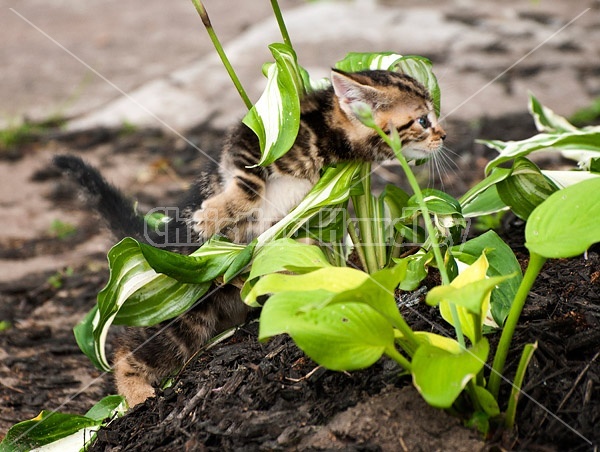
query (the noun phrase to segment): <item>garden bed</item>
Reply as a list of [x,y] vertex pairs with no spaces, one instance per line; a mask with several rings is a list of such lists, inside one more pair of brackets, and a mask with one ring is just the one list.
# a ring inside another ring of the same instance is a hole
[[[600,440],[600,357],[600,258],[597,244],[585,257],[548,261],[537,280],[521,318],[509,357],[516,360],[524,344],[538,340],[538,347],[528,370],[518,411],[516,432],[495,435],[484,444],[476,432],[462,428],[459,420],[427,406],[392,361],[380,361],[369,370],[339,374],[316,367],[287,337],[278,337],[265,344],[258,343],[255,322],[240,328],[234,336],[201,355],[181,372],[174,385],[101,431],[93,450],[436,450],[471,450],[498,445],[506,449],[537,450],[591,450]],[[115,391],[110,376],[97,371],[78,349],[71,329],[92,305],[108,277],[104,253],[83,248],[84,258],[74,259],[75,246],[91,242],[104,231],[89,214],[80,219],[74,232],[61,237],[52,234],[0,241],[0,258],[9,263],[44,256],[56,260],[55,269],[30,275],[0,284],[0,319],[12,325],[0,333],[0,437],[13,423],[36,416],[43,409],[84,414],[95,401]],[[76,134],[41,135],[8,154],[13,161],[36,165],[35,177],[26,182],[63,211],[76,202],[68,185],[38,161],[57,152],[74,152],[111,166],[111,162],[132,162],[130,167],[157,169],[128,193],[139,198],[144,207],[173,200],[181,189],[181,181],[190,180],[202,163],[195,150],[160,132],[144,130],[127,133],[99,130]],[[459,194],[479,179],[490,156],[482,147],[473,145],[473,137],[522,139],[534,133],[530,119],[524,115],[480,122],[478,127],[452,123],[450,134],[458,138],[450,146],[463,157],[457,160],[457,169],[444,177],[445,190]],[[403,315],[414,329],[441,332],[449,330],[435,309],[422,303],[403,307]],[[524,266],[526,262],[522,224],[507,217],[502,234]],[[206,149],[216,149],[220,134],[206,125],[189,134]],[[507,362],[508,378],[515,372],[516,361]],[[379,174],[379,183],[390,177],[389,168]],[[490,341],[494,346],[498,336],[490,334]],[[6,160],[2,165],[16,165]]]

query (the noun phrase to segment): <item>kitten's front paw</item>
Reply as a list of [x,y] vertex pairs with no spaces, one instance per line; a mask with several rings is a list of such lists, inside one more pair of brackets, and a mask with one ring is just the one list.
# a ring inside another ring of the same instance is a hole
[[203,203],[200,209],[195,211],[192,216],[192,224],[194,231],[202,237],[208,239],[217,232],[218,213],[219,212]]

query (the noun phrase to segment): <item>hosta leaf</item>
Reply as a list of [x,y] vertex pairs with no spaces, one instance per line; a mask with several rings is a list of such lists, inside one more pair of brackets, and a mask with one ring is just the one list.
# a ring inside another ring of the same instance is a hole
[[404,258],[393,258],[393,261],[398,264],[405,262],[406,264],[406,276],[400,281],[399,288],[405,291],[412,291],[418,289],[420,282],[424,280],[428,273],[427,268],[429,264],[434,258],[432,252],[426,253],[422,250],[412,255],[410,255]]
[[[9,429],[0,446],[0,452],[28,452],[35,448],[38,448],[67,438],[73,435],[74,444],[79,448],[83,448],[86,442],[90,437],[89,430],[86,429],[99,426],[101,422],[85,416],[43,410],[36,418],[18,423]],[[88,431],[87,436],[83,431]],[[65,448],[61,450],[69,450]]]
[[151,326],[176,317],[189,309],[208,292],[212,284],[208,282],[200,284],[184,284],[161,274],[161,278],[154,279],[129,296],[118,312],[113,321],[114,325],[141,326]]
[[503,202],[520,218],[526,220],[535,207],[540,204],[558,188],[543,175],[535,164],[526,158],[517,158],[513,164],[511,176],[497,183],[498,193]]
[[257,242],[256,238],[252,242],[245,246],[243,250],[239,252],[227,270],[223,275],[223,279],[224,283],[227,283],[244,271],[247,265],[251,262]]
[[340,205],[322,208],[316,213],[299,229],[293,235],[294,239],[303,238],[308,238],[321,244],[338,243],[343,243],[347,234],[348,218],[347,202],[344,202]]
[[211,282],[218,277],[222,276],[246,246],[233,243],[223,238],[213,237],[197,250],[190,255],[184,255],[140,243],[138,245],[144,257],[150,266],[158,273],[164,274],[182,283],[197,284]]
[[448,285],[439,286],[434,288],[427,294],[426,302],[431,305],[440,305],[440,312],[443,318],[452,325],[456,327],[451,311],[451,304],[455,305],[462,331],[473,343],[477,342],[481,334],[484,319],[489,307],[491,292],[499,283],[514,275],[500,276],[490,278],[486,276],[489,265],[485,254],[482,254],[474,263],[465,269]]
[[288,238],[282,238],[269,243],[262,248],[256,255],[248,279],[251,280],[263,275],[284,271],[289,271],[297,273],[307,273],[322,268],[330,266],[326,256],[318,246],[304,244]]
[[432,64],[429,59],[419,56],[405,56],[397,61],[394,65],[392,69],[393,70],[399,71],[411,76],[422,83],[428,90],[433,100],[435,112],[438,117],[440,114],[440,108],[441,92],[436,78],[432,70]]
[[326,290],[334,294],[344,292],[355,289],[369,279],[369,275],[361,271],[346,267],[325,267],[312,272],[300,275],[291,275],[276,273],[269,274],[261,278],[252,288],[246,297],[244,301],[249,304],[254,304],[258,296],[282,292],[295,291],[303,291]]
[[462,207],[462,211],[465,218],[479,216],[497,212],[506,208],[505,204],[499,197],[496,186],[499,182],[509,177],[512,171],[511,169],[503,168],[494,168],[488,177],[474,186],[458,200]]
[[403,210],[407,207],[410,196],[402,189],[394,185],[388,184],[385,188],[380,197],[384,202],[389,212],[389,217],[393,221],[403,216]]
[[468,265],[472,264],[485,252],[489,265],[486,276],[491,277],[513,274],[516,276],[500,283],[492,293],[490,303],[493,319],[497,325],[503,325],[522,279],[521,267],[512,250],[494,231],[488,231],[483,234],[462,244],[452,248],[452,255],[458,260]]
[[36,418],[16,424],[8,431],[4,440],[0,445],[0,451],[29,451],[33,449],[41,451],[75,451],[84,450],[84,446],[94,438],[96,429],[107,419],[123,415],[126,410],[126,403],[124,397],[117,395],[111,395],[104,398],[97,403],[83,416],[43,410]]
[[593,244],[600,241],[600,182],[600,178],[594,178],[576,184],[554,193],[531,213],[525,229],[526,247],[532,252],[546,258],[564,258],[576,256],[584,252]]
[[434,407],[443,408],[449,408],[454,402],[469,381],[479,373],[485,364],[489,351],[488,340],[484,338],[473,347],[459,353],[455,353],[430,345],[423,345],[418,348],[412,360],[412,366],[413,384],[428,403]]
[[107,372],[111,369],[105,354],[105,343],[109,327],[114,323],[134,325],[152,325],[185,312],[209,289],[211,283],[199,284],[183,284],[169,277],[155,272],[146,261],[140,249],[138,242],[130,238],[125,238],[111,249],[108,254],[110,273],[109,281],[105,287],[98,295],[97,305],[75,329],[76,338],[82,350],[98,368]]
[[286,153],[292,146],[298,133],[300,121],[300,99],[304,92],[303,77],[298,66],[295,53],[291,47],[285,44],[277,43],[268,46],[276,62],[269,65],[266,70],[267,80],[267,85],[262,95],[242,121],[258,135],[262,156],[259,165],[267,166]]
[[494,141],[480,141],[480,142],[498,150],[501,154],[487,164],[486,173],[489,173],[492,169],[505,162],[518,157],[524,157],[532,152],[543,149],[552,148],[563,150],[595,150],[600,151],[600,129],[596,130],[591,130],[579,129],[575,132],[541,133],[525,140],[504,142]]
[[98,402],[91,408],[88,411],[85,416],[92,419],[100,422],[106,419],[113,417],[116,413],[120,415],[124,414],[126,410],[126,403],[124,397],[120,395],[110,395],[105,397]]
[[[491,291],[499,284],[512,276],[512,275],[488,278],[478,281],[471,282],[461,287],[453,287],[452,285],[440,286],[434,288],[427,294],[427,303],[431,305],[440,305],[440,312],[442,316],[446,321],[454,326],[454,321],[451,314],[449,303],[456,305],[459,319],[463,333],[474,343],[478,338],[477,334],[482,330],[484,317],[489,307],[489,303]],[[479,323],[475,323],[475,318],[479,319]],[[475,317],[468,314],[475,314]]]
[[341,60],[336,63],[335,67],[347,72],[356,72],[366,70],[376,70],[374,69],[390,70],[394,65],[398,59],[402,58],[402,56],[392,52],[370,53],[350,52]]
[[401,72],[413,77],[420,82],[427,88],[433,99],[436,113],[439,117],[440,109],[440,89],[436,78],[432,71],[432,66],[431,61],[426,58],[418,56],[403,56],[390,52],[384,52],[380,53],[348,53],[344,59],[336,63],[336,68],[340,69],[347,72],[355,72],[365,70],[369,70],[380,69]]
[[[456,214],[461,215],[462,211],[460,203],[453,197],[439,190],[433,189],[424,189],[422,192],[425,203],[430,213],[440,215],[454,215]],[[408,200],[408,206],[416,209],[420,209],[416,196],[414,195]]]
[[[317,363],[327,368],[339,371],[361,369],[369,366],[379,359],[388,347],[393,347],[394,333],[390,323],[368,305],[361,303],[335,303],[311,309],[317,300],[324,302],[331,296],[326,291],[320,290],[311,292],[285,292],[277,294],[267,301],[261,315],[261,325],[260,338],[264,339],[274,334],[288,333],[302,350]],[[277,325],[277,329],[265,325]]]
[[572,132],[577,131],[577,128],[570,123],[563,117],[555,113],[550,109],[544,106],[530,92],[529,97],[529,103],[528,107],[536,125],[537,130],[540,132],[546,132],[550,133],[557,132]]
[[479,193],[468,205],[463,206],[463,214],[464,218],[475,218],[493,214],[509,209],[499,196],[496,184]]
[[482,386],[475,385],[473,387],[479,403],[481,407],[487,416],[492,417],[497,417],[500,413],[500,409],[498,403],[493,395]]

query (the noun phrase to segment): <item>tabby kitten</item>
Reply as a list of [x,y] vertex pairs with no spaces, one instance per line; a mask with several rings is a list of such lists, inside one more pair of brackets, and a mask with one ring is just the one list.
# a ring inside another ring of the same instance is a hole
[[[55,164],[72,175],[95,200],[95,207],[108,222],[112,230],[120,237],[129,236],[160,246],[181,250],[181,243],[193,242],[198,246],[217,232],[237,242],[248,242],[282,218],[299,203],[317,181],[324,166],[343,161],[381,161],[395,157],[393,152],[374,130],[362,124],[353,111],[357,105],[366,104],[372,109],[374,121],[385,131],[397,130],[402,142],[402,152],[410,159],[427,159],[440,149],[446,134],[437,121],[430,94],[419,82],[407,75],[381,70],[347,73],[333,69],[331,75],[332,87],[308,95],[302,100],[300,129],[295,143],[287,154],[266,167],[255,166],[261,158],[258,138],[247,126],[240,124],[232,130],[222,150],[218,171],[204,171],[191,189],[180,207],[182,216],[171,221],[167,228],[168,234],[150,236],[144,229],[143,219],[135,213],[132,203],[126,199],[95,170],[76,157],[62,156],[55,157]],[[188,312],[173,321],[146,328],[128,328],[120,338],[115,352],[114,367],[118,390],[133,407],[154,394],[153,386],[186,361],[211,337],[227,328],[243,322],[249,309],[241,302],[238,288],[227,286],[215,287]]]

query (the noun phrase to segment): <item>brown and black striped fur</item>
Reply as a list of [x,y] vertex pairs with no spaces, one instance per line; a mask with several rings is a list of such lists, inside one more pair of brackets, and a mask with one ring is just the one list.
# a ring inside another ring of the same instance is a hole
[[[174,220],[170,232],[178,233],[179,240],[195,242],[198,246],[216,232],[239,242],[250,241],[284,216],[297,205],[317,181],[324,166],[341,161],[382,161],[394,157],[392,150],[383,142],[374,130],[362,124],[353,113],[357,105],[366,104],[372,109],[374,121],[386,132],[396,128],[402,141],[402,152],[410,159],[425,159],[431,157],[443,144],[446,132],[438,125],[430,95],[422,85],[407,75],[385,71],[367,71],[350,74],[334,70],[331,75],[332,87],[307,96],[301,103],[301,122],[297,139],[289,152],[267,167],[256,166],[260,158],[259,142],[253,132],[242,123],[232,130],[223,148],[218,171],[205,171],[193,186],[180,207],[183,218]],[[215,287],[189,311],[174,321],[147,328],[128,328],[118,341],[114,362],[118,392],[125,396],[130,406],[140,403],[154,394],[154,386],[189,359],[209,338],[229,327],[243,322],[248,310],[241,300],[238,288],[231,286]],[[72,175],[95,201],[96,208],[118,237],[130,236],[156,244],[159,239],[142,230],[143,221],[133,214],[133,206],[94,169],[76,157],[60,156],[55,159],[55,164]],[[160,246],[183,249],[167,235]]]

